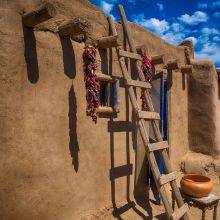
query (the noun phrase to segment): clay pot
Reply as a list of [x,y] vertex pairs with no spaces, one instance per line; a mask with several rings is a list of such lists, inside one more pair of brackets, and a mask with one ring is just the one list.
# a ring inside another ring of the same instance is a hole
[[182,192],[193,197],[198,198],[205,197],[209,195],[213,188],[213,184],[209,178],[205,176],[193,174],[188,174],[184,176],[183,176],[180,183]]

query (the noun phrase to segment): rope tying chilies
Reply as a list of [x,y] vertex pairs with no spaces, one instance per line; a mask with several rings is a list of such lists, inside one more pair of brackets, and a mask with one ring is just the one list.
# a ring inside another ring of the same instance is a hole
[[[152,65],[151,61],[146,54],[145,52],[142,58],[142,63],[141,67],[145,77],[146,82],[152,83],[154,74],[155,74],[155,68],[153,64]],[[147,107],[146,101],[144,97],[144,92],[142,89],[141,93],[142,105],[142,110],[146,110],[144,111],[150,110]]]
[[96,124],[97,122],[97,117],[96,110],[99,106],[99,100],[98,95],[99,97],[100,86],[97,80],[97,76],[96,76],[95,72],[97,68],[96,55],[97,51],[95,47],[91,46],[88,46],[84,48],[83,58],[84,66],[83,64],[84,75],[84,79],[86,90],[87,110],[88,115],[90,115],[92,119]]

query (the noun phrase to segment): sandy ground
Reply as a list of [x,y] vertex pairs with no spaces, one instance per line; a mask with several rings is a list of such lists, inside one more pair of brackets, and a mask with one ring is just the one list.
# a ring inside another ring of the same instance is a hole
[[[108,205],[99,210],[97,210],[91,211],[86,214],[81,214],[83,215],[77,219],[82,220],[91,220],[95,219],[104,220],[111,220],[115,219],[124,220],[140,220],[147,219],[145,220],[155,219],[164,220],[162,219],[167,219],[165,213],[163,205],[156,205],[152,193],[150,193],[150,202],[148,207],[148,211],[135,203],[134,201],[130,201],[129,204],[127,201],[123,201],[118,204],[116,209],[113,208],[111,204]],[[201,210],[197,209],[198,208],[191,207],[189,212],[189,216],[190,220],[197,220],[201,219],[202,215],[202,214]],[[220,196],[220,185],[219,180],[215,178],[216,179],[212,179],[212,180],[214,184],[213,194]],[[210,220],[213,219],[213,210],[207,210],[206,213],[206,220]],[[218,208],[217,215],[217,219],[220,219],[220,208]],[[152,216],[150,215],[149,210],[149,205],[151,208],[152,212]],[[167,191],[169,191],[169,188],[167,188]]]

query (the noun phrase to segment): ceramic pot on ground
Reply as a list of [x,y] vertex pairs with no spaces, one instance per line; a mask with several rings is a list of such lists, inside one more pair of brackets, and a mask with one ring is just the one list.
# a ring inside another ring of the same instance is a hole
[[184,176],[183,176],[180,183],[182,192],[190,196],[197,198],[205,197],[208,196],[211,192],[213,188],[213,184],[211,181],[211,179],[205,176],[194,174],[188,174]]

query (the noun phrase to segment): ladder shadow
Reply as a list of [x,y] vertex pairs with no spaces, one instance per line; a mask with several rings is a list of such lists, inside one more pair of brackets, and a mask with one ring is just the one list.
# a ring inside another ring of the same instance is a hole
[[[144,198],[135,198],[136,202],[131,200],[130,195],[131,191],[130,187],[131,183],[131,177],[130,177],[133,173],[133,166],[130,161],[130,149],[129,134],[131,131],[134,146],[136,142],[135,126],[135,122],[123,121],[115,121],[112,117],[108,123],[108,130],[110,134],[110,155],[111,167],[109,175],[111,183],[111,197],[113,209],[113,216],[119,220],[123,220],[122,214],[130,210],[131,209],[138,215],[143,219],[152,219],[152,209],[149,202],[146,197]],[[115,167],[115,160],[114,156],[115,152],[115,147],[114,140],[116,132],[122,132],[122,131],[126,132],[126,156],[127,162],[124,166]],[[116,195],[116,180],[119,178],[126,178],[126,198],[127,204],[120,207],[117,206]],[[147,211],[148,215],[147,217],[137,206],[137,204]]]
[[[136,121],[135,115],[132,111],[132,116],[130,121],[129,108],[129,99],[127,90],[125,89],[126,117],[126,121],[114,121],[114,117],[111,117],[108,123],[108,131],[110,134],[110,163],[111,161],[110,175],[109,173],[111,184],[111,197],[113,209],[113,216],[119,220],[123,220],[122,214],[132,209],[136,214],[140,216],[140,218],[148,220],[152,219],[152,210],[149,202],[145,197],[145,201],[141,203],[139,203],[149,214],[147,217],[144,212],[137,207],[138,202],[133,201],[130,196],[131,191],[130,187],[131,183],[131,176],[133,172],[133,166],[130,160],[130,145],[132,144],[134,150],[136,155],[137,144]],[[115,167],[115,156],[114,158],[115,150],[115,145],[114,141],[116,132],[125,132],[126,150],[126,164],[119,167]],[[120,207],[117,206],[116,195],[116,182],[117,178],[126,178],[126,204]],[[110,50],[109,57],[108,74],[111,75],[112,73],[112,58],[113,58],[112,54],[112,50]],[[130,62],[130,66],[133,80],[136,76],[134,74],[134,63]],[[136,173],[136,169],[137,157],[135,160],[135,175]],[[130,143],[130,133],[132,138],[132,143]],[[120,84],[120,87],[124,87],[124,85]]]
[[[138,155],[137,150],[138,146],[137,141],[137,134],[136,115],[134,111],[132,111],[132,119],[133,125],[136,129],[135,128],[135,132],[132,132],[132,143],[135,154],[135,172],[134,177],[135,175],[134,183],[135,181],[134,192],[133,190],[135,200],[138,205],[148,213],[148,216],[144,215],[140,210],[135,207],[134,208],[133,210],[144,219],[153,219],[152,208],[149,199],[146,194],[148,193],[139,194],[141,193],[137,192],[141,189],[146,192],[147,190],[148,181],[147,179],[148,171],[147,171],[149,167],[146,155],[139,175],[138,177],[137,170]],[[134,80],[138,80],[138,79],[136,72],[135,60],[130,60],[130,66],[131,78]],[[127,92],[126,96],[127,98],[126,103],[126,109],[129,102],[128,94]],[[143,186],[143,179],[146,184],[147,185]],[[135,88],[134,90],[137,97],[137,92]]]
[[[143,219],[152,219],[152,210],[149,202],[146,197],[145,200],[138,198],[136,202],[131,200],[130,195],[131,191],[130,187],[131,183],[131,176],[133,172],[133,166],[130,160],[130,143],[129,137],[131,132],[132,136],[132,143],[134,150],[137,148],[136,133],[136,128],[135,130],[136,124],[135,117],[132,116],[132,121],[129,121],[129,102],[127,92],[126,93],[126,121],[115,121],[111,117],[108,123],[108,131],[110,134],[110,155],[111,167],[110,171],[111,191],[111,197],[113,208],[113,216],[119,220],[123,220],[122,214],[130,210],[131,209],[138,215]],[[115,156],[114,158],[115,150],[115,145],[114,141],[116,132],[124,132],[126,133],[125,137],[126,141],[126,160],[127,160],[125,165],[119,167],[115,167]],[[117,206],[116,197],[116,178],[126,178],[126,198],[127,204],[120,207]],[[146,216],[137,206],[137,204],[149,213],[149,216]]]

